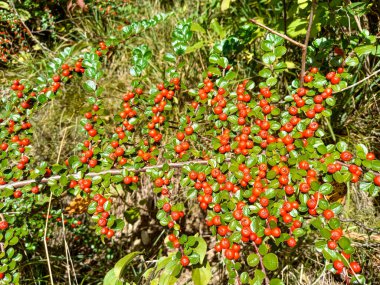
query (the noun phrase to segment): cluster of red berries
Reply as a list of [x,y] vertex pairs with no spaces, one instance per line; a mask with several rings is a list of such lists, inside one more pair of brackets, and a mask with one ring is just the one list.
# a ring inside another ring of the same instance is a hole
[[245,156],[249,154],[249,150],[251,150],[254,146],[254,142],[248,138],[251,133],[251,128],[248,126],[244,126],[241,132],[241,134],[236,136],[234,140],[238,142],[238,146],[235,150],[234,148],[234,153],[238,155],[239,154],[245,155]]
[[97,134],[98,133],[96,129],[94,128],[93,123],[97,121],[98,117],[99,116],[95,113],[99,111],[100,107],[97,105],[96,104],[92,106],[92,112],[89,112],[85,113],[85,118],[88,120],[84,127],[90,137],[95,137]]
[[[203,101],[207,99],[210,92],[214,90],[214,83],[209,79],[212,78],[212,74],[210,72],[208,75],[208,78],[203,79],[204,87],[199,89],[198,93],[200,101]],[[218,103],[218,106],[222,108],[226,106],[226,102],[220,102],[221,105],[220,106],[218,102],[219,100],[215,98],[219,98],[218,96],[213,99],[212,104]],[[223,97],[224,96],[221,96],[221,101]]]
[[91,193],[91,187],[92,183],[91,179],[80,179],[79,181],[71,180],[69,186],[71,188],[75,188],[78,184],[80,188],[80,189],[84,191],[84,192],[88,194]]
[[206,181],[206,177],[205,173],[202,172],[198,173],[195,171],[191,171],[189,174],[189,178],[194,181],[196,181],[194,187],[194,188],[199,191],[203,191],[198,195],[197,199],[200,204],[200,207],[205,210],[212,201],[213,200],[212,195],[213,191],[210,184]]
[[160,177],[156,179],[154,183],[155,187],[160,188],[161,188],[161,194],[164,196],[170,197],[169,189],[166,187],[170,185],[170,179],[166,178],[162,178]]
[[181,158],[186,152],[190,147],[190,146],[189,142],[184,140],[185,138],[185,133],[183,132],[178,132],[176,135],[178,141],[177,144],[174,149],[175,151],[179,156]]
[[[163,204],[162,208],[166,213],[170,213],[170,217],[171,219],[168,223],[168,228],[173,228],[178,220],[183,217],[184,217],[184,212],[182,211],[174,211],[170,202],[170,201]],[[160,188],[161,188],[161,191],[160,191],[163,196],[170,197],[170,193],[168,188],[167,188],[170,184],[170,179],[166,178],[160,178],[160,177],[155,180],[155,187]]]
[[221,145],[218,149],[219,153],[224,154],[231,151],[230,138],[230,130],[228,129],[224,129],[222,132],[222,134],[217,136],[217,138],[219,141]]
[[191,127],[191,122],[189,117],[187,117],[187,121],[188,125],[189,126],[185,127],[184,132],[178,132],[176,136],[179,142],[178,143],[174,148],[175,152],[179,155],[180,159],[186,152],[190,147],[190,146],[189,142],[185,140],[186,136],[191,136],[194,132],[194,130],[192,126]]
[[101,41],[100,43],[99,41],[99,48],[97,49],[96,53],[100,58],[103,54],[102,51],[104,51],[108,49],[107,44],[106,46],[105,42]]
[[[354,261],[349,263],[349,267],[348,270],[350,274],[356,274],[361,272],[361,267],[358,262]],[[336,274],[341,274],[345,268],[345,266],[343,262],[339,260],[335,260],[333,263],[333,266],[336,271]],[[344,258],[348,259],[350,258],[350,255],[342,253],[342,255],[347,256],[349,256]]]
[[[225,238],[222,238],[214,247],[215,251],[217,252],[221,252],[225,249],[224,253],[225,257],[230,260],[238,260],[240,257],[240,253],[241,247],[240,245],[236,243],[232,243],[232,246],[230,243],[229,239]],[[255,235],[253,232],[252,235]]]
[[93,150],[91,149],[91,145],[90,141],[86,140],[83,144],[86,149],[85,148],[82,152],[82,156],[80,159],[81,163],[86,164],[91,168],[93,168],[98,164],[98,160],[94,156]]
[[159,130],[159,125],[162,125],[165,121],[165,117],[159,114],[163,112],[168,100],[172,100],[175,94],[175,91],[180,89],[180,78],[174,78],[170,80],[170,84],[166,89],[164,83],[157,84],[157,88],[160,92],[155,96],[154,101],[155,105],[152,107],[152,111],[153,115],[151,120],[147,126],[149,130],[148,134],[156,143],[161,141],[162,135]]
[[114,235],[114,230],[110,229],[107,227],[108,219],[110,215],[109,212],[104,210],[104,204],[107,202],[112,203],[111,199],[107,199],[100,194],[95,194],[93,198],[93,200],[97,202],[98,206],[96,207],[96,211],[93,216],[97,216],[98,220],[97,224],[102,228],[100,232],[100,233],[108,238],[112,238]]
[[137,176],[125,176],[123,180],[124,184],[129,185],[132,183],[138,183],[139,179],[139,177]]
[[[171,212],[170,213],[171,220],[168,223],[168,228],[173,228],[178,220],[183,217],[184,217],[184,212],[182,211],[173,211],[170,202],[168,202],[163,204],[162,209],[167,213]],[[168,178],[163,177],[159,177],[155,179],[154,183],[155,187],[160,188],[161,188],[160,194],[164,197],[170,198],[170,193],[168,187],[170,184],[170,179]],[[181,247],[178,237],[173,233],[168,235],[168,240],[172,243],[173,247],[177,249]],[[180,260],[181,265],[185,267],[189,265],[191,263],[190,262],[189,258],[185,255],[183,255]],[[176,230],[180,231],[180,228],[178,224]]]
[[[22,98],[24,97],[24,93],[25,85],[21,84],[19,80],[14,80],[11,86],[11,90],[15,91],[18,98]],[[29,109],[31,106],[31,102],[28,100],[26,101],[21,102],[20,106],[24,109]],[[33,92],[29,94],[31,97],[35,97],[36,96],[35,92]]]

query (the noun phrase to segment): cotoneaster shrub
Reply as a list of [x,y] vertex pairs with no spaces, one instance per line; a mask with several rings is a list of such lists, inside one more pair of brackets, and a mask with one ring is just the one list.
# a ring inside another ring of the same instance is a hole
[[[156,267],[149,269],[143,276],[153,284],[174,284],[183,272],[191,270],[194,284],[208,284],[212,278],[211,266],[206,256],[209,246],[199,233],[185,234],[179,223],[187,217],[186,203],[180,200],[181,193],[173,193],[175,182],[179,181],[181,192],[186,194],[186,199],[197,199],[215,241],[213,248],[223,262],[228,272],[229,284],[284,284],[275,274],[279,264],[277,254],[285,247],[294,248],[303,236],[313,231],[319,235],[314,248],[321,253],[326,261],[326,269],[339,276],[344,283],[365,284],[365,278],[350,241],[344,234],[339,217],[343,209],[341,202],[330,202],[328,198],[333,191],[332,183],[359,183],[360,188],[372,195],[378,194],[380,183],[380,163],[363,143],[353,148],[346,143],[326,144],[323,138],[325,134],[319,125],[322,119],[330,117],[339,92],[347,87],[358,60],[357,54],[331,49],[339,66],[331,70],[328,64],[318,67],[310,66],[300,81],[296,76],[285,89],[278,87],[278,78],[287,68],[283,58],[287,51],[282,37],[272,34],[267,35],[261,46],[264,53],[261,60],[265,67],[257,72],[263,80],[256,82],[240,78],[235,68],[223,54],[223,41],[216,43],[210,51],[209,64],[197,86],[187,86],[186,75],[181,72],[183,58],[193,32],[198,28],[189,21],[180,22],[173,32],[173,52],[164,54],[167,65],[164,78],[154,86],[145,86],[144,71],[154,56],[146,44],[133,48],[130,73],[134,80],[120,101],[120,112],[113,117],[114,125],[112,134],[106,134],[101,81],[106,70],[103,62],[108,53],[134,36],[166,19],[167,15],[157,15],[153,19],[134,23],[123,28],[124,39],[113,39],[100,42],[99,47],[72,58],[69,47],[50,63],[46,76],[40,76],[35,83],[21,78],[11,83],[9,96],[2,98],[0,125],[1,158],[0,185],[2,200],[2,210],[0,226],[2,247],[0,277],[4,284],[19,284],[23,278],[17,273],[21,258],[21,243],[27,239],[28,231],[24,215],[33,214],[38,205],[49,203],[48,211],[43,217],[48,221],[55,213],[49,209],[52,198],[59,199],[66,194],[88,198],[87,213],[91,215],[95,233],[106,243],[125,227],[123,219],[112,214],[111,186],[120,191],[138,191],[142,174],[148,176],[154,184],[153,190],[157,195],[157,220],[167,231],[166,244],[171,250],[169,255],[158,260]],[[74,78],[79,78],[88,101],[83,106],[84,119],[80,122],[88,139],[77,146],[81,154],[69,157],[64,164],[49,165],[29,157],[33,128],[29,121],[34,112],[61,94]],[[121,284],[128,264],[140,252],[132,252],[119,261],[105,276],[104,284]],[[87,226],[74,219],[70,223],[71,230]],[[65,223],[59,214],[53,218],[59,223]],[[39,231],[39,238],[46,240],[46,232]],[[175,169],[180,169],[181,175],[175,176]],[[36,227],[44,227],[41,219]]]

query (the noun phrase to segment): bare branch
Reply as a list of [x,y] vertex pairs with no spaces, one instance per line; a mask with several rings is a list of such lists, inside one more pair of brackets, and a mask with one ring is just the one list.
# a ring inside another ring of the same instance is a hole
[[270,283],[269,279],[267,275],[265,267],[263,261],[263,259],[260,253],[259,252],[258,248],[254,242],[252,243],[254,247],[256,252],[259,257],[260,264],[262,272],[265,274],[265,285],[269,285]]
[[380,74],[380,70],[378,70],[368,76],[355,83],[340,90],[332,93],[335,93],[333,94],[337,93],[342,92],[346,90],[350,89],[362,83],[372,77],[378,74],[379,72]]
[[[55,175],[48,178],[44,178],[39,181],[35,179],[31,179],[27,180],[12,182],[8,184],[0,185],[0,190],[10,187],[16,188],[20,188],[27,185],[34,183],[46,183],[52,180],[59,180],[61,177],[61,175]],[[99,172],[91,172],[84,175],[87,177],[96,177],[94,176],[109,174],[114,175],[118,175],[122,173],[123,169],[109,169],[111,170],[106,170]],[[193,160],[193,161],[170,163],[168,164],[170,168],[180,168],[186,165],[194,163],[202,164],[206,164],[209,162],[206,160]],[[132,168],[128,168],[127,171],[132,172],[138,173],[145,172],[151,169],[163,168],[164,164],[158,164],[160,165],[148,166],[138,169]],[[71,174],[73,176],[79,179],[78,174]],[[70,174],[66,174],[69,176]]]
[[316,8],[316,0],[313,0],[311,10],[309,17],[309,20],[307,32],[305,37],[305,41],[302,50],[301,69],[300,80],[300,84],[301,88],[303,86],[305,73],[306,67],[307,49],[311,31],[312,26],[313,22],[314,13]]
[[272,33],[277,35],[281,37],[295,45],[301,48],[304,48],[304,44],[300,43],[289,37],[284,34],[278,32],[268,27],[263,24],[259,23],[258,21],[254,19],[252,19],[248,20],[255,24],[267,30]]

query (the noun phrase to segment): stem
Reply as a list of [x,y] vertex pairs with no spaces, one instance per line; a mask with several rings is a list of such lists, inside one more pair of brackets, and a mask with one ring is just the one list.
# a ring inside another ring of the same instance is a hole
[[346,90],[350,89],[360,84],[370,78],[378,74],[379,72],[380,74],[380,69],[376,71],[368,76],[357,82],[338,91],[334,92],[334,94],[337,93],[342,92]]
[[325,118],[325,120],[326,122],[331,135],[334,142],[336,142],[336,137],[332,127],[329,119],[327,118]]
[[52,197],[53,193],[51,192],[48,206],[48,210],[47,212],[45,225],[44,234],[44,245],[47,261],[47,262],[49,273],[51,284],[54,285],[54,283],[51,266],[47,243],[47,236],[48,224],[50,212]]
[[346,183],[347,187],[347,194],[346,196],[347,200],[345,206],[345,212],[344,210],[346,218],[348,218],[349,217],[348,212],[350,204],[351,188],[350,182],[348,182]]
[[[55,175],[48,178],[44,178],[39,181],[35,179],[32,179],[14,182],[8,183],[9,184],[0,185],[0,190],[4,189],[9,187],[18,188],[34,183],[46,183],[51,180],[59,180],[61,177],[61,175]],[[109,174],[114,175],[118,175],[122,173],[123,169],[111,169],[98,172],[90,172],[84,175],[90,177],[94,177],[100,175]],[[192,160],[192,161],[172,163],[167,164],[172,168],[181,168],[186,165],[194,163],[203,164],[203,165],[208,164],[208,160]],[[139,173],[146,172],[151,169],[163,168],[164,164],[161,164],[153,166],[147,166],[139,169],[131,168],[125,169],[130,172]],[[79,174],[75,173],[77,174],[73,174],[74,178],[80,179]],[[70,174],[65,174],[68,175]]]
[[260,264],[262,271],[265,275],[265,285],[269,285],[270,283],[269,279],[267,275],[261,254],[260,254],[258,249],[255,243],[252,243],[258,256],[259,256]]
[[65,226],[64,221],[64,216],[62,211],[61,215],[62,223],[63,241],[65,249],[66,263],[66,268],[68,277],[68,281],[70,285],[72,284],[71,281],[70,265],[68,255],[68,246],[66,240]]
[[372,228],[370,228],[358,221],[353,219],[340,219],[341,222],[347,222],[356,224],[357,226],[362,228],[366,230],[367,232],[368,230],[368,235],[370,235],[374,233],[375,234],[380,234],[380,230]]
[[301,70],[300,80],[300,84],[301,88],[303,86],[305,73],[306,67],[307,49],[311,31],[312,24],[313,22],[313,18],[316,6],[316,0],[313,0],[312,5],[311,11],[309,16],[309,20],[308,27],[306,35],[304,44],[302,48]]
[[287,11],[286,0],[282,0],[283,6],[283,10],[284,26],[284,33],[286,36],[287,32]]
[[252,19],[248,20],[255,24],[267,30],[272,33],[277,35],[281,37],[295,45],[302,48],[303,49],[305,45],[289,37],[284,34],[278,32],[268,27],[263,24],[259,23],[258,21],[254,19]]
[[[335,161],[335,163],[339,164],[348,168],[349,168],[350,164],[345,163],[341,161]],[[367,172],[373,173],[375,176],[379,176],[380,174],[379,172],[372,171],[371,169],[367,169]],[[362,172],[364,172],[364,169],[362,167],[358,167],[358,169]]]
[[37,45],[41,47],[41,48],[45,55],[47,53],[45,52],[51,53],[51,51],[46,47],[36,38],[28,27],[22,19],[14,5],[13,1],[9,1],[10,4],[14,14],[16,15],[18,19],[26,30],[28,34]]

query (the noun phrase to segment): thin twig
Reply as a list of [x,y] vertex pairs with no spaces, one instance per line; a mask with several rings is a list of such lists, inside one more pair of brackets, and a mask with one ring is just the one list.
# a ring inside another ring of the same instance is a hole
[[[360,20],[360,18],[358,18],[358,16],[354,14],[353,16],[358,28],[360,32],[362,32],[362,28]],[[349,0],[345,0],[346,4],[349,5],[351,4],[351,1]]]
[[[11,187],[15,188],[19,188],[36,182],[41,183],[46,183],[52,180],[59,180],[61,177],[61,175],[55,175],[48,178],[44,178],[39,181],[35,179],[24,180],[22,181],[12,182],[8,184],[0,185],[0,190]],[[122,173],[123,169],[111,169],[98,172],[91,172],[84,175],[88,177],[93,177],[101,175],[109,174],[114,175],[118,175]],[[193,160],[193,161],[170,163],[168,164],[170,168],[180,168],[184,166],[193,163],[202,164],[206,164],[209,162],[206,160]],[[126,169],[127,171],[137,173],[146,172],[151,169],[163,168],[164,164],[158,164],[160,165],[147,166],[139,169],[131,168]],[[72,174],[73,178],[79,179],[80,177],[78,173],[74,173],[76,174]],[[70,175],[69,173],[65,175]]]
[[66,240],[66,234],[65,229],[64,218],[63,211],[61,214],[62,224],[63,240],[65,249],[66,263],[66,267],[68,278],[68,283],[71,285],[71,280],[70,265],[68,255],[68,250],[69,252],[68,246]]
[[338,91],[332,93],[335,93],[333,94],[337,93],[342,92],[346,90],[350,89],[360,84],[370,78],[374,76],[379,73],[380,73],[380,70],[378,70],[368,76],[357,82]]
[[43,52],[44,50],[50,53],[53,52],[50,50],[41,43],[33,34],[25,23],[22,19],[14,5],[13,1],[9,1],[10,4],[14,13],[17,17],[26,30],[28,34],[36,44],[40,46],[42,48]]
[[281,37],[295,45],[301,48],[304,48],[304,44],[301,43],[291,38],[284,34],[278,32],[268,27],[263,24],[259,23],[258,21],[254,19],[252,19],[248,20],[255,24],[267,30],[272,33],[277,35]]
[[[339,164],[348,168],[350,167],[350,164],[345,163],[341,161],[335,161],[335,163]],[[366,171],[374,174],[377,176],[380,175],[380,173],[375,171],[373,171],[369,169],[369,170]],[[358,167],[358,169],[362,172],[364,172],[364,169],[362,167]]]
[[54,285],[54,283],[52,271],[50,261],[49,253],[47,243],[47,236],[48,224],[50,212],[51,205],[53,192],[51,192],[50,195],[49,201],[47,214],[46,217],[44,233],[44,245],[47,261],[47,262],[49,273],[51,284]]
[[340,219],[341,222],[348,222],[353,223],[369,232],[369,234],[375,233],[376,234],[380,234],[380,230],[372,228],[367,227],[367,226],[360,222],[356,220],[352,219]]
[[313,0],[311,10],[309,17],[309,21],[307,31],[305,38],[304,46],[302,48],[301,70],[300,79],[300,84],[301,88],[303,86],[305,73],[306,67],[307,49],[312,27],[314,14],[316,7],[316,0]]
[[262,272],[265,274],[265,285],[269,285],[270,283],[269,279],[267,275],[265,267],[263,261],[263,259],[255,243],[252,243],[254,247],[256,252],[259,257],[260,264]]
[[284,33],[286,36],[287,32],[287,11],[286,0],[282,0],[283,6],[283,10],[284,26]]

